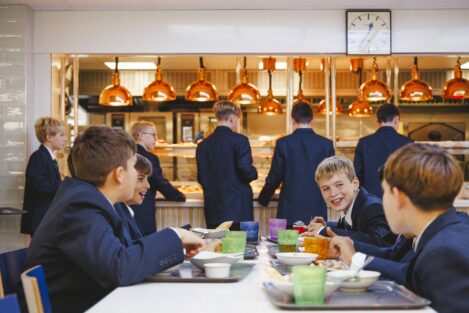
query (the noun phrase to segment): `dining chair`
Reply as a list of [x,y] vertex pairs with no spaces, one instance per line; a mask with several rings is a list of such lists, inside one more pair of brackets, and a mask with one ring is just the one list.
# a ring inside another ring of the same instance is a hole
[[27,248],[23,248],[21,249],[15,250],[3,253],[0,254],[0,296],[7,294],[17,293],[20,280],[21,280],[21,274],[25,261],[27,250]]
[[12,294],[4,297],[0,297],[0,312],[17,313],[21,313],[20,308],[16,294]]
[[49,297],[43,268],[40,264],[23,272],[21,275],[22,282],[27,305],[29,313],[52,313],[50,300]]

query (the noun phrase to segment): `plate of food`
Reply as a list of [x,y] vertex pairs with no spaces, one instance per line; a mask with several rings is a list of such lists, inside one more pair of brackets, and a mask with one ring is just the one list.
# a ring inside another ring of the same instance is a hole
[[327,278],[332,281],[339,283],[341,290],[345,291],[358,292],[366,290],[377,281],[381,274],[380,272],[363,270],[358,273],[357,277],[353,277],[355,272],[350,270],[335,270],[327,273]]
[[278,260],[279,261],[283,264],[291,266],[296,265],[308,265],[312,263],[316,259],[318,255],[313,253],[308,253],[288,252],[280,252],[275,254]]

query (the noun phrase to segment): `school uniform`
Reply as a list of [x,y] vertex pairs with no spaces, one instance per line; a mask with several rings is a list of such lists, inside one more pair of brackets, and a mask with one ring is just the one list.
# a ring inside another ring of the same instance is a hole
[[116,287],[130,285],[140,282],[146,277],[162,271],[183,261],[184,257],[182,243],[177,233],[169,228],[131,242],[126,237],[122,220],[109,200],[94,186],[84,181],[68,177],[62,184],[49,210],[35,233],[26,257],[25,268],[43,265],[53,312],[83,312],[99,301]]
[[432,302],[431,307],[441,313],[452,313],[467,312],[469,305],[469,246],[466,241],[469,236],[469,224],[466,217],[461,217],[452,207],[431,222],[423,231],[416,241],[415,254],[409,265],[407,272],[407,283],[410,289],[419,295],[428,299]]
[[128,232],[129,236],[130,236],[131,240],[136,240],[142,238],[144,235],[141,229],[137,223],[134,218],[135,214],[135,212],[125,203],[120,202],[122,203],[116,203],[114,206],[115,209],[122,221],[124,226]]
[[267,206],[271,197],[279,186],[282,185],[280,193],[277,214],[277,218],[283,218],[287,219],[287,224],[290,225],[297,221],[302,221],[308,225],[312,216],[321,216],[327,220],[327,207],[315,180],[315,172],[317,167],[321,161],[328,157],[333,156],[335,152],[331,141],[317,134],[310,128],[299,128],[289,135],[279,139],[277,141],[272,160],[271,167],[263,188],[258,197],[258,202],[264,206]]
[[[337,222],[327,222],[327,224],[337,235],[351,237],[351,240],[374,244],[380,246],[389,246],[393,244],[398,236],[392,234],[385,218],[381,200],[375,196],[369,193],[361,186],[350,210],[351,226],[343,217]],[[319,234],[324,236],[328,236],[324,227]]]
[[164,176],[160,165],[159,158],[154,154],[146,150],[144,146],[137,144],[137,153],[147,158],[152,163],[152,174],[148,178],[150,186],[146,193],[143,201],[141,205],[132,205],[131,207],[135,213],[134,217],[141,229],[145,235],[153,233],[156,231],[156,192],[158,191],[169,201],[185,201],[186,199],[185,195],[176,189]]
[[236,222],[253,220],[253,196],[252,189],[249,183],[257,178],[257,172],[253,164],[250,144],[246,136],[233,132],[229,127],[223,126],[217,126],[213,133],[199,144],[196,150],[196,157],[198,173],[198,181],[203,188],[204,198],[204,208],[205,218],[207,226],[212,227],[225,221],[230,220]]
[[373,134],[364,137],[359,140],[355,151],[354,162],[355,171],[361,185],[370,193],[380,198],[382,198],[383,193],[378,175],[378,169],[383,166],[390,155],[404,145],[414,142],[411,139],[398,133],[393,127],[387,126],[382,126]]
[[21,233],[33,235],[48,209],[61,183],[61,179],[56,159],[52,152],[47,149],[44,145],[40,145],[40,147],[30,156],[26,170],[25,177],[25,184],[23,209],[28,212],[21,217]]

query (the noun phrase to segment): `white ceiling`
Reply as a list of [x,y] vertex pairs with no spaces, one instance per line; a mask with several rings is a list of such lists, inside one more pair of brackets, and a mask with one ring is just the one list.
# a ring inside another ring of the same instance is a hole
[[25,4],[31,7],[35,10],[145,10],[252,10],[260,9],[269,10],[281,10],[310,9],[314,10],[329,9],[348,9],[361,8],[376,9],[378,8],[400,10],[414,10],[422,9],[426,10],[439,9],[443,10],[454,9],[469,9],[469,0],[376,0],[372,2],[368,0],[254,0],[152,0],[2,0],[1,4]]

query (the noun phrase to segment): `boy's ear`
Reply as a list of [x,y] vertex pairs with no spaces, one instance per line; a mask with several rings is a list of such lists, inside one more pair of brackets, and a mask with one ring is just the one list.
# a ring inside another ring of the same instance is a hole
[[123,175],[124,167],[120,166],[118,167],[113,169],[111,173],[111,176],[114,181],[119,184],[122,184],[124,180]]
[[360,184],[359,185],[359,180],[357,176],[355,176],[352,180],[353,189],[354,191],[358,191]]
[[392,187],[392,192],[395,197],[396,197],[397,207],[399,210],[403,208],[407,207],[410,201],[409,197],[403,192],[396,187]]

